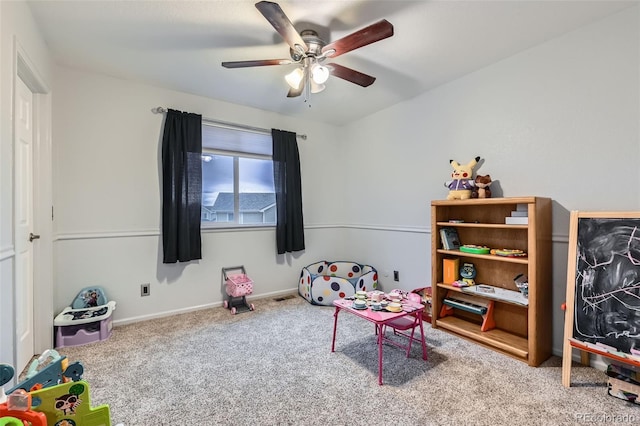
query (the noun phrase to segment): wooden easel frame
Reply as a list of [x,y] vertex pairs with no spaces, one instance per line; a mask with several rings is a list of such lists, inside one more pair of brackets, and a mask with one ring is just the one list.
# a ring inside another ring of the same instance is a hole
[[640,211],[614,212],[589,212],[571,211],[570,220],[567,280],[566,304],[563,349],[562,372],[562,383],[564,387],[571,387],[572,348],[580,349],[581,361],[584,364],[589,365],[589,354],[592,353],[596,354],[635,366],[640,366],[639,362],[613,355],[605,350],[596,350],[578,342],[573,337],[573,327],[575,312],[575,286],[576,282],[578,230],[579,220],[584,218],[605,219],[640,219]]

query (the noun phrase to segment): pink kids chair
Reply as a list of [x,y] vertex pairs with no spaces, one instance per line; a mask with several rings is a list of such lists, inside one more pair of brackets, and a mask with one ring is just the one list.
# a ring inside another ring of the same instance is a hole
[[[420,323],[422,320],[422,315],[418,315],[414,316],[404,316],[393,320],[383,325],[380,338],[381,338],[394,345],[406,350],[407,359],[410,355],[411,347],[414,340],[421,343],[423,350],[423,359],[427,360],[426,344],[424,335],[420,329]],[[386,327],[392,328],[394,335],[403,336],[408,339],[408,343],[406,346],[385,337]],[[420,304],[422,303],[420,295],[413,293],[408,293],[407,297],[409,301]],[[416,327],[418,330],[419,338],[415,337]],[[408,333],[409,329],[412,332]]]

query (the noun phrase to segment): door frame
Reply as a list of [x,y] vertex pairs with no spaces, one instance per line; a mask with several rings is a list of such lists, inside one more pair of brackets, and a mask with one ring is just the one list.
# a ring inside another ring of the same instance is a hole
[[[14,148],[16,143],[15,118],[15,96],[18,79],[22,80],[33,93],[33,232],[42,236],[34,248],[34,265],[33,312],[34,352],[39,353],[54,347],[53,336],[53,247],[52,156],[51,119],[52,113],[51,90],[35,64],[14,35],[14,66],[12,92],[12,136]],[[17,334],[14,326],[13,353],[15,362],[17,347],[16,342]],[[16,283],[14,274],[13,279],[13,295],[15,299]],[[15,366],[18,372],[24,366]],[[15,204],[15,179],[13,184]],[[13,225],[15,234],[15,221]]]

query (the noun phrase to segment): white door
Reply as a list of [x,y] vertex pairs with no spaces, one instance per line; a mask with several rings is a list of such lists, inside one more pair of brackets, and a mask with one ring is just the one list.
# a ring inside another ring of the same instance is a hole
[[15,130],[14,196],[15,250],[15,287],[16,337],[15,345],[16,355],[16,370],[21,371],[28,363],[34,354],[34,323],[33,298],[34,278],[33,246],[37,241],[33,224],[33,95],[31,91],[21,79],[17,78],[14,116]]

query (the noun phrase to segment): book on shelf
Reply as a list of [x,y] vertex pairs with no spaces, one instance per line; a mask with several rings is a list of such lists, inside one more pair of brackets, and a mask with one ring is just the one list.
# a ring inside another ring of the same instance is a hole
[[440,229],[440,235],[443,248],[447,250],[458,250],[461,244],[460,243],[459,237],[456,229],[452,227],[445,227]]
[[526,217],[506,217],[505,220],[505,224],[520,225],[527,225],[528,223],[528,217],[524,216]]
[[516,210],[512,211],[511,212],[510,216],[505,218],[505,224],[509,224],[528,225],[528,208],[526,204],[519,204],[516,206]]

